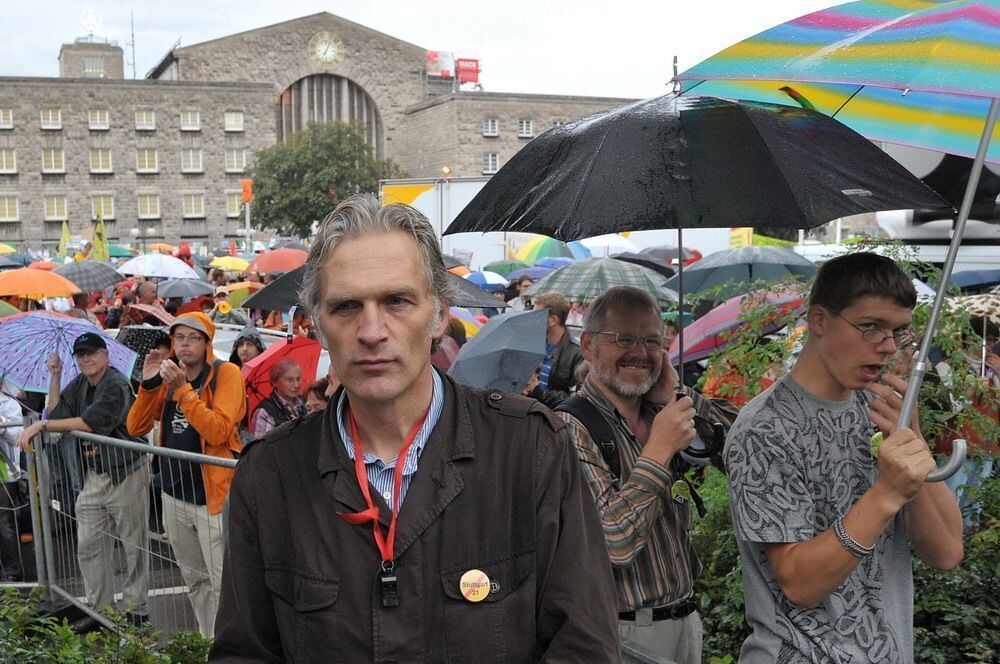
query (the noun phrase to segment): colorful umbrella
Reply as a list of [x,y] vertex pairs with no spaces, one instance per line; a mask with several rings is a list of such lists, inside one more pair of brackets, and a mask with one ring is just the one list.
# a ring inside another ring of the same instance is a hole
[[534,282],[552,273],[557,268],[536,266],[520,269],[510,273],[508,276],[509,281],[513,283],[517,282],[525,276],[530,277]]
[[135,253],[129,249],[120,245],[110,244],[109,247],[109,254],[111,258],[129,258],[135,256]]
[[81,291],[86,292],[100,291],[109,288],[122,281],[124,277],[116,270],[114,266],[106,262],[91,260],[82,260],[55,267],[52,272],[68,279],[79,287]]
[[150,305],[138,303],[129,305],[129,308],[137,310],[152,316],[164,323],[164,324],[169,325],[174,322],[174,318],[171,314],[167,312],[159,305]]
[[248,265],[246,271],[255,271],[261,274],[276,272],[288,272],[304,264],[308,256],[307,252],[298,249],[282,248],[266,252],[255,258]]
[[249,262],[236,256],[227,256],[216,257],[208,263],[209,266],[222,268],[223,270],[237,272],[245,272],[249,266]]
[[127,275],[141,275],[147,277],[196,279],[200,277],[193,268],[183,261],[173,256],[153,253],[139,256],[133,258],[117,268],[119,273]]
[[575,257],[572,251],[568,248],[564,242],[545,236],[537,236],[528,241],[516,254],[516,258],[521,261],[529,264],[533,264],[540,259],[549,256],[562,256],[570,258]]
[[486,264],[481,268],[485,271],[492,271],[506,277],[513,271],[529,267],[528,264],[518,260],[504,260],[502,261],[497,261]]
[[17,308],[5,301],[0,300],[0,317],[4,317],[14,315],[21,313],[21,311]]
[[539,260],[535,263],[534,267],[548,268],[554,270],[576,262],[577,259],[559,256],[549,256],[551,257],[546,257]]
[[[750,311],[757,316],[760,309],[766,306],[769,310],[755,334],[762,337],[787,325],[794,313],[801,316],[805,310],[802,288],[776,288],[768,291],[759,291],[733,297],[706,313],[684,329],[685,337],[684,362],[698,361],[709,356],[714,352],[731,344],[736,338],[740,329],[747,325]],[[679,341],[675,339],[669,350],[671,362],[675,364],[679,361]]]
[[472,270],[466,266],[461,264],[452,267],[446,268],[448,272],[458,277],[463,277],[468,275],[472,273]]
[[239,308],[250,295],[264,288],[264,284],[260,282],[243,281],[225,285],[230,294],[229,300],[232,307]]
[[9,254],[16,253],[17,250],[13,247],[9,245],[4,243],[0,243],[0,255],[5,255]]
[[[991,100],[1000,88],[1000,24],[997,1],[965,0],[932,3],[925,0],[866,0],[836,6],[794,19],[727,48],[677,76],[685,93],[803,105],[834,117],[871,139],[972,157],[976,154]],[[1000,142],[994,141],[986,159],[1000,163]]]
[[245,381],[248,404],[248,414],[252,414],[261,401],[271,395],[272,386],[269,376],[271,367],[281,359],[288,358],[296,362],[302,369],[302,383],[301,392],[304,396],[310,385],[315,379],[320,354],[322,347],[319,342],[302,336],[295,336],[286,342],[280,341],[271,345],[265,351],[242,366],[241,371]]
[[21,268],[0,272],[0,296],[18,296],[30,299],[40,300],[46,297],[64,297],[82,291],[80,287],[66,278],[52,272],[28,268]]
[[485,290],[492,292],[501,291],[507,288],[509,282],[502,275],[492,272],[484,271],[468,273],[464,278],[471,283],[475,284]]
[[478,334],[482,326],[476,319],[474,315],[465,308],[451,306],[449,309],[450,317],[461,322],[465,330],[467,338],[472,338]]
[[[47,366],[47,359],[54,352],[59,354],[63,364],[60,389],[65,388],[71,380],[79,374],[79,370],[72,356],[72,345],[76,338],[87,331],[104,335],[101,330],[87,320],[47,311],[38,310],[6,317],[0,325],[0,373],[5,381],[25,391],[47,393],[51,376]],[[111,365],[127,376],[131,376],[136,357],[135,352],[109,337],[105,337]]]
[[663,280],[662,276],[650,269],[609,258],[599,258],[574,263],[557,270],[533,284],[527,294],[533,297],[550,292],[561,293],[571,300],[583,303],[589,302],[608,289],[615,286],[633,286],[646,291],[655,297],[661,306],[665,306],[676,303],[678,299],[676,293],[662,286]]

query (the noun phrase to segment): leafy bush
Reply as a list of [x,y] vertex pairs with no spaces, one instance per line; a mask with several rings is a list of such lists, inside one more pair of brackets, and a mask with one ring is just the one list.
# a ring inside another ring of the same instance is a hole
[[206,662],[211,642],[194,633],[175,633],[163,644],[159,643],[157,634],[149,628],[135,628],[125,622],[124,618],[109,614],[116,627],[115,631],[101,630],[83,635],[76,634],[65,619],[61,621],[51,616],[40,616],[37,611],[42,592],[35,590],[26,599],[18,589],[6,588],[0,598],[0,662],[23,664],[142,664],[192,664]]

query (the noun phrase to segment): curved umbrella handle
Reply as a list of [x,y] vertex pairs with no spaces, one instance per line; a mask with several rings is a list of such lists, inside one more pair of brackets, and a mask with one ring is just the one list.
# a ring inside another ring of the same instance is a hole
[[691,458],[701,460],[708,459],[717,455],[722,452],[725,440],[725,430],[722,424],[718,422],[711,423],[713,431],[712,441],[705,441],[705,448],[697,448],[689,447],[684,449],[683,453]]
[[966,460],[967,452],[967,442],[963,439],[957,439],[953,441],[953,448],[951,456],[945,465],[930,473],[925,477],[925,482],[937,482],[946,480],[956,473]]

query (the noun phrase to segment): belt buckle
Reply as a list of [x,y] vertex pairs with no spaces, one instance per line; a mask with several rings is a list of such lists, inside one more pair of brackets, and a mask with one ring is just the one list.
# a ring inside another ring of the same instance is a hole
[[639,608],[635,610],[635,625],[638,627],[647,627],[653,625],[653,609],[644,607],[645,608]]

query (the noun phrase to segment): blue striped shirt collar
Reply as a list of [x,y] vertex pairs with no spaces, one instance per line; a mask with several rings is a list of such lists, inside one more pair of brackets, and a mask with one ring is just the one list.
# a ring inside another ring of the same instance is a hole
[[[428,440],[442,413],[444,402],[444,388],[443,381],[436,369],[432,369],[433,381],[431,401],[427,416],[408,452],[403,471],[404,476],[410,475],[416,471],[419,458]],[[350,459],[354,461],[354,443],[346,423],[347,392],[343,389],[337,404],[337,423],[340,436]],[[381,458],[367,451],[363,459],[366,466],[380,462]],[[385,464],[386,468],[395,467],[398,458]]]

